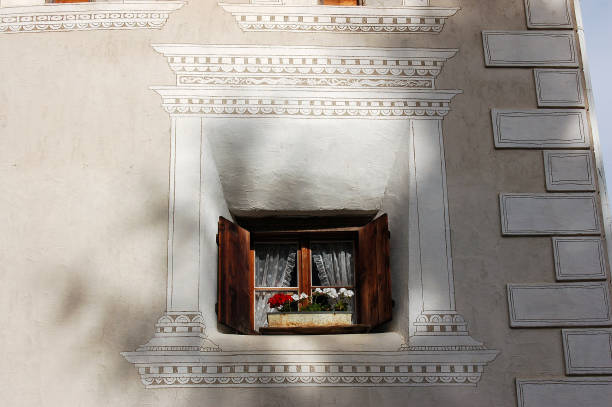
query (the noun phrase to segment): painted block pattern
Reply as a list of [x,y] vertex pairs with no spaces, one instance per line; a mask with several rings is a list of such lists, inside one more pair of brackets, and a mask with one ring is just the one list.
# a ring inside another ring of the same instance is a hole
[[482,31],[485,56],[485,62],[487,66],[510,67],[514,66],[533,67],[578,67],[578,59],[575,36],[573,32],[555,31]]
[[570,11],[570,0],[525,0],[525,7],[526,11],[528,28],[572,28],[573,26]]
[[548,191],[595,191],[596,187],[595,181],[594,166],[590,151],[543,151],[546,180],[546,186]]
[[584,95],[580,73],[577,69],[562,70],[544,69],[536,69],[534,72],[536,87],[538,106],[543,107],[585,107]]
[[508,284],[508,296],[510,315],[510,326],[515,327],[581,326],[599,326],[612,324],[607,283],[559,283],[534,285],[528,284]]
[[609,407],[612,399],[612,378],[582,378],[578,379],[564,378],[545,380],[516,379],[518,407],[575,407],[579,406],[588,407]]
[[597,235],[601,233],[600,224],[597,211],[596,197],[592,194],[500,194],[500,207],[502,230],[503,235]]
[[568,280],[606,280],[606,272],[605,259],[602,240],[600,238],[582,237],[552,237],[556,277],[558,281]]
[[592,374],[612,374],[612,329],[573,329],[562,331],[566,370],[567,375]]
[[584,110],[570,109],[505,110],[501,109],[492,109],[492,118],[495,144],[495,148],[586,148],[590,145],[589,140],[586,114]]

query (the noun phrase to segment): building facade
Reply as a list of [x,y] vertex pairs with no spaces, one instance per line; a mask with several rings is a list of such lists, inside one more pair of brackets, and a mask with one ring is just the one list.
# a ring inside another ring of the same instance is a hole
[[[4,280],[3,393],[10,405],[293,405],[551,406],[608,406],[612,397],[612,312],[610,304],[610,216],[578,0],[377,0],[103,1],[0,0],[0,42],[3,48],[0,123],[3,146]],[[354,319],[369,332],[333,334],[264,335],[266,299],[281,286],[290,293],[340,285],[356,290]],[[295,268],[298,282],[257,283],[259,253],[290,241],[299,246],[299,261],[285,254],[284,269]],[[326,266],[323,251],[341,242],[343,265]],[[325,268],[356,273],[332,281]]]

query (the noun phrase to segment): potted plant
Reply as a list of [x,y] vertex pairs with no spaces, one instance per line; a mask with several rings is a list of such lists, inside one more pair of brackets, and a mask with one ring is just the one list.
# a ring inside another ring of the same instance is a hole
[[316,288],[310,297],[304,293],[300,295],[295,294],[291,295],[281,293],[273,295],[268,301],[269,307],[278,311],[267,313],[268,327],[276,328],[281,327],[285,328],[298,327],[328,327],[347,326],[352,324],[351,299],[354,295],[353,290],[329,288],[322,289]]

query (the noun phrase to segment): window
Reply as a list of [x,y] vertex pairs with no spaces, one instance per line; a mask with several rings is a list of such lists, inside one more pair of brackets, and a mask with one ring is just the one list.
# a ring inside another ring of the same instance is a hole
[[281,292],[291,294],[304,292],[311,296],[313,289],[331,287],[352,289],[355,293],[353,306],[354,322],[375,328],[391,319],[391,292],[389,262],[389,237],[387,216],[383,215],[365,226],[339,229],[265,232],[252,232],[220,217],[218,240],[219,246],[218,293],[218,321],[240,333],[257,333],[259,328],[265,325],[268,308],[267,299],[276,293]]
[[330,5],[349,6],[355,6],[362,5],[363,1],[361,0],[320,0],[320,3],[324,5]]

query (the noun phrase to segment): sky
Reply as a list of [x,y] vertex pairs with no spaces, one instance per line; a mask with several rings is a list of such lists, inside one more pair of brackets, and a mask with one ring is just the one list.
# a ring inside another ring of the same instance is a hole
[[595,99],[595,109],[598,121],[600,138],[607,184],[608,193],[612,193],[612,75],[610,75],[612,68],[612,0],[581,0],[583,16],[583,20],[586,42],[586,47]]

